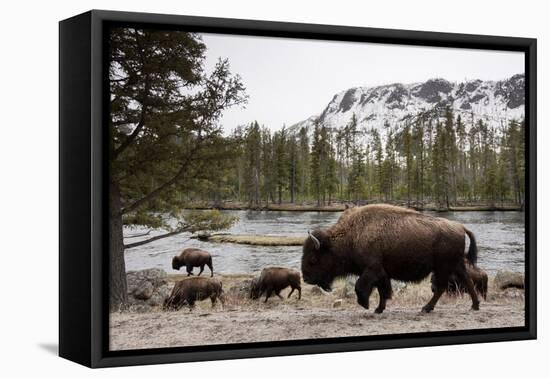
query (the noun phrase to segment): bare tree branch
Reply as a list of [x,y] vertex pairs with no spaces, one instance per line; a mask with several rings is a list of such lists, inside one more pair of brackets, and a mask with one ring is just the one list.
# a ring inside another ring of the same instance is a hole
[[145,236],[149,235],[151,233],[152,229],[148,230],[148,231],[144,233],[136,234],[125,236],[123,237],[128,239],[130,238],[133,238]]
[[164,234],[158,235],[142,241],[137,242],[124,245],[124,250],[140,246],[146,244],[150,243],[157,240],[169,237],[185,232],[189,230],[189,227],[185,227],[174,231],[169,232]]
[[124,141],[119,147],[114,150],[112,156],[112,160],[115,160],[137,137],[143,128],[145,124],[145,120],[146,106],[142,104],[141,116],[138,124],[134,130]]

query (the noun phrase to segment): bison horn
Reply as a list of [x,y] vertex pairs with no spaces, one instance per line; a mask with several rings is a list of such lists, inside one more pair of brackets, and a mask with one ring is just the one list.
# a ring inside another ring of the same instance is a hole
[[309,231],[308,232],[308,237],[314,242],[315,246],[315,247],[318,251],[320,248],[320,244],[321,244],[319,240]]

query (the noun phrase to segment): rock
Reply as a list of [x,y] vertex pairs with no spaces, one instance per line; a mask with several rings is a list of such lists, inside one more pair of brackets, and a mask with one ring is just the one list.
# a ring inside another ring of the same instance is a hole
[[503,292],[503,296],[507,298],[517,299],[519,298],[523,298],[524,296],[524,290],[512,287],[507,289]]
[[250,280],[245,280],[230,287],[227,291],[228,295],[233,297],[240,298],[246,298],[250,297],[251,289],[251,285],[253,280],[249,279]]
[[508,288],[513,288],[524,289],[524,275],[520,273],[507,271],[499,271],[496,275],[494,281],[497,288],[501,290],[504,290]]
[[391,283],[393,293],[398,293],[402,290],[403,290],[407,287],[407,283],[400,281],[398,281],[392,280]]
[[313,286],[310,291],[310,294],[314,296],[329,295],[330,295],[330,293],[325,291],[318,286]]
[[138,287],[132,292],[132,294],[136,299],[145,300],[146,300],[152,297],[154,289],[153,284],[149,281],[142,281]]
[[338,299],[334,301],[332,307],[335,308],[341,307],[343,303],[343,300],[342,299]]
[[355,289],[355,285],[358,278],[356,277],[347,277],[345,281],[344,287],[341,289],[340,294],[339,292],[341,298],[352,298],[356,296]]
[[144,281],[148,281],[152,284],[153,288],[156,288],[166,284],[167,282],[167,275],[165,271],[161,269],[156,268],[147,269],[138,271],[131,271],[127,273],[127,282],[128,292],[131,293],[135,291]]
[[151,307],[143,304],[133,304],[135,305],[131,305],[129,309],[130,312],[142,313],[149,312],[151,309]]
[[130,311],[139,312],[148,312],[154,307],[161,306],[166,298],[171,294],[171,285],[168,284],[166,272],[161,269],[153,268],[137,271],[131,271],[127,273],[128,298],[130,307]]

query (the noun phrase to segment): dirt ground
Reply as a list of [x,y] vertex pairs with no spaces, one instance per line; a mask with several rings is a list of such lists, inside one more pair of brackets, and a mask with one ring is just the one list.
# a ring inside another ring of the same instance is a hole
[[[389,301],[386,311],[382,314],[373,314],[378,299],[375,293],[371,298],[371,310],[365,310],[357,304],[354,296],[342,281],[336,284],[332,293],[328,294],[308,285],[303,285],[301,301],[294,295],[286,300],[287,291],[283,292],[284,300],[272,296],[266,304],[261,301],[252,301],[239,295],[236,291],[226,289],[227,299],[224,308],[218,303],[213,309],[208,301],[203,301],[192,311],[185,307],[178,312],[165,312],[159,309],[146,313],[112,313],[110,321],[110,350],[119,350],[251,342],[389,334],[524,326],[524,291],[516,289],[496,290],[491,285],[487,301],[481,301],[480,311],[470,311],[471,302],[468,296],[460,297],[443,296],[432,313],[424,314],[419,311],[432,295],[428,282],[408,285],[395,291],[393,300]],[[230,288],[237,285],[242,276],[224,277],[224,288]]]

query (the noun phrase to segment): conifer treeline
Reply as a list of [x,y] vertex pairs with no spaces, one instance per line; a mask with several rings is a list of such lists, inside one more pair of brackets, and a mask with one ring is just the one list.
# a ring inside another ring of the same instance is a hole
[[446,109],[444,121],[420,118],[392,128],[386,123],[384,137],[375,129],[360,131],[355,115],[344,127],[332,129],[316,121],[312,135],[304,128],[291,134],[286,128],[273,132],[255,122],[245,127],[238,128],[229,138],[235,147],[220,166],[211,168],[216,170],[216,186],[201,194],[202,200],[231,200],[245,203],[252,207],[261,207],[273,203],[314,203],[319,206],[328,205],[335,201],[374,202],[399,202],[418,207],[431,203],[440,208],[459,205],[476,204],[495,206],[506,204],[523,205],[525,188],[524,121],[513,120],[499,128],[491,127],[481,120],[471,121],[468,128],[460,115],[455,117],[451,109]]

